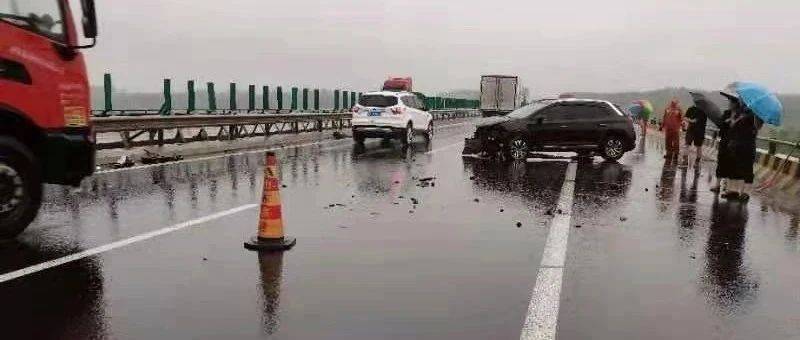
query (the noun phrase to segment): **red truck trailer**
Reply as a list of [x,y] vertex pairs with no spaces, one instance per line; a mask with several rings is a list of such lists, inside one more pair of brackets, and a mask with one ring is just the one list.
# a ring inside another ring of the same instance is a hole
[[[0,238],[12,238],[22,232],[35,217],[41,204],[43,182],[77,186],[83,178],[91,175],[94,169],[94,139],[90,119],[90,90],[82,49],[94,46],[97,34],[94,0],[80,0],[80,13],[84,38],[78,36],[69,0],[0,0]],[[90,40],[90,44],[81,45],[81,41]]]
[[403,91],[412,92],[412,77],[390,77],[385,81],[382,89],[385,91]]

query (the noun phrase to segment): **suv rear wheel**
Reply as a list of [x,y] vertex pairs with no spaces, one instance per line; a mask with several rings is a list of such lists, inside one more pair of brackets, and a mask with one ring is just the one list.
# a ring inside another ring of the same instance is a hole
[[428,140],[426,141],[431,141],[434,133],[433,122],[431,121],[426,129],[425,134],[425,138]]
[[410,121],[404,130],[403,130],[401,138],[401,143],[404,145],[408,145],[412,144],[414,136],[414,132],[413,127],[411,122]]
[[25,146],[14,139],[7,137],[0,137],[0,239],[7,239],[12,238],[21,233],[36,216],[41,205],[42,189],[41,176],[31,151]]
[[605,160],[611,161],[615,161],[622,157],[625,152],[623,139],[620,137],[615,135],[611,135],[606,138],[601,147],[600,153]]

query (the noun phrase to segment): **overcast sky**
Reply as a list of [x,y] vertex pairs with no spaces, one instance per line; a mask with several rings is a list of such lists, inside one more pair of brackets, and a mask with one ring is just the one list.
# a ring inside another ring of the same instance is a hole
[[103,72],[112,71],[117,88],[158,91],[163,77],[170,77],[179,84],[188,79],[226,83],[301,86],[374,90],[387,75],[412,75],[415,89],[425,92],[478,87],[480,74],[517,74],[534,94],[551,94],[566,91],[603,91],[644,90],[670,86],[717,89],[736,79],[759,81],[779,92],[800,92],[797,69],[800,65],[800,1],[792,0],[572,0],[550,1],[520,0],[330,0],[223,0],[98,0],[101,34],[98,47],[88,52],[92,83],[101,85]]

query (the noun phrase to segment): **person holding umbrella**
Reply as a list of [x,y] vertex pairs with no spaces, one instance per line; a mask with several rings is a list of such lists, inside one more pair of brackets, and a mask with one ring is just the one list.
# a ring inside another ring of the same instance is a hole
[[698,109],[713,123],[717,126],[719,130],[718,135],[720,139],[718,145],[717,160],[717,164],[715,172],[716,177],[715,182],[710,189],[713,192],[717,193],[721,191],[724,184],[726,184],[731,172],[735,165],[733,156],[728,147],[729,141],[728,131],[730,127],[732,111],[738,101],[731,101],[729,109],[722,113],[720,108],[712,101],[707,98],[704,94],[696,92],[689,92],[694,102],[694,107]]
[[632,113],[640,128],[641,132],[643,138],[647,138],[646,137],[648,122],[653,111],[653,107],[651,103],[647,100],[635,100],[629,108],[629,111]]
[[750,196],[754,177],[753,168],[756,157],[756,140],[758,131],[765,122],[778,127],[782,122],[783,108],[777,96],[762,86],[754,83],[742,82],[737,82],[728,86],[726,91],[720,92],[731,101],[732,113],[730,120],[728,151],[732,154],[734,166],[730,173],[731,183],[727,192],[724,197],[728,199],[748,200]]
[[682,122],[682,110],[677,98],[673,98],[665,110],[663,117],[661,129],[664,131],[665,135],[666,153],[665,158],[669,162],[677,159],[679,154],[680,142],[680,133]]

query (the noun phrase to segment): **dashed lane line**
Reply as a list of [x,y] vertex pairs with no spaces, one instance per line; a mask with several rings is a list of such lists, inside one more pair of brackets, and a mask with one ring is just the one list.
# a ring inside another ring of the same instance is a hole
[[91,256],[106,252],[170,233],[187,228],[191,227],[257,207],[257,204],[249,204],[219,212],[199,218],[142,234],[111,243],[93,248],[52,260],[0,275],[0,283],[8,281],[72,262]]
[[577,163],[573,161],[568,165],[557,208],[562,212],[553,217],[550,222],[550,227],[536,281],[520,336],[520,340],[533,340],[552,339],[556,338],[558,315],[568,240],[574,196]]

